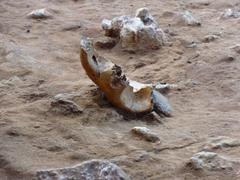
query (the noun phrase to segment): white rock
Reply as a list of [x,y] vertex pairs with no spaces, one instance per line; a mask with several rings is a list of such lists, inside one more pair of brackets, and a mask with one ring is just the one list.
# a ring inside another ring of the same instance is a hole
[[158,24],[156,23],[154,19],[150,14],[147,8],[142,8],[137,10],[136,15],[135,17],[123,16],[118,17],[114,18],[110,21],[105,19],[102,22],[102,27],[104,31],[105,29],[105,35],[112,37],[116,37],[120,38],[121,45],[124,49],[128,50],[147,49],[157,49],[161,47],[167,40],[167,37],[163,30],[159,28]]
[[67,167],[60,169],[56,169],[44,170],[38,171],[36,176],[38,180],[68,180],[72,179],[79,180],[130,180],[129,176],[119,167],[116,165],[108,161],[102,160],[89,160],[91,161],[86,161],[82,163],[72,167]]
[[119,16],[121,17],[116,17],[111,20],[104,19],[102,22],[102,29],[105,31],[105,35],[111,37],[119,37],[120,35],[121,28],[123,27],[123,24],[127,22],[128,20],[129,22],[130,17],[126,16]]
[[229,170],[233,169],[233,164],[234,162],[228,159],[217,154],[218,153],[210,152],[203,151],[198,153],[197,153],[190,159],[190,163],[193,167],[194,169],[198,170],[202,169],[203,170],[215,171],[227,169]]
[[164,90],[162,91],[167,90],[177,88],[177,85],[173,84],[164,83],[158,82],[158,84],[157,82],[155,86],[154,84],[154,88],[159,91],[161,91]]
[[166,116],[170,117],[172,115],[173,109],[169,102],[167,98],[165,97],[159,92],[155,90],[153,90],[152,97],[153,95],[154,111],[155,111],[160,114],[164,114]]
[[50,12],[44,8],[45,9],[38,9],[31,12],[27,15],[27,17],[37,19],[41,19],[50,18],[52,16]]
[[210,140],[206,145],[204,148],[206,150],[219,149],[224,148],[235,147],[240,146],[240,140],[231,138],[229,137],[224,136],[220,136],[215,138],[210,139]]
[[191,12],[187,11],[186,11],[182,13],[181,16],[181,20],[185,25],[192,26],[200,26],[201,24],[201,22],[193,16]]
[[142,22],[146,25],[154,25],[158,26],[157,22],[155,21],[153,17],[149,12],[150,11],[146,8],[141,8],[137,10],[136,13],[135,17],[136,17],[140,18]]
[[145,127],[134,127],[134,129],[133,127],[131,131],[133,131],[131,132],[139,136],[148,141],[152,142],[156,142],[160,141],[160,139],[157,135],[157,134],[151,132],[151,130]]
[[229,17],[238,18],[240,17],[240,11],[238,11],[230,9],[226,9],[222,16],[224,18],[231,18]]

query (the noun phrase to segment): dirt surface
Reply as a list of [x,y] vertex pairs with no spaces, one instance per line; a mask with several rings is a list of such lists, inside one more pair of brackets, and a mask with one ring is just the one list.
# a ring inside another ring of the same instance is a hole
[[[184,0],[152,1],[138,0],[127,1],[117,0],[74,0],[44,0],[40,1],[26,0],[19,1],[13,0],[1,0],[0,5],[0,155],[0,176],[2,180],[31,179],[37,169],[55,168],[74,165],[89,159],[105,159],[110,160],[118,165],[135,180],[147,179],[151,180],[168,179],[240,179],[240,173],[218,171],[212,172],[194,171],[187,164],[192,155],[200,151],[210,137],[225,136],[240,139],[240,57],[230,47],[237,45],[240,41],[240,18],[234,18],[224,19],[220,18],[226,8],[240,8],[239,0]],[[124,51],[118,45],[110,50],[98,50],[102,55],[123,67],[124,72],[132,79],[145,83],[167,82],[179,86],[167,95],[174,109],[173,117],[168,118],[162,118],[162,124],[152,120],[148,116],[140,117],[125,117],[109,104],[101,101],[94,84],[89,80],[80,64],[79,55],[79,48],[80,38],[84,36],[95,38],[102,36],[101,23],[103,18],[111,18],[122,15],[135,15],[135,10],[141,7],[148,7],[150,11],[162,28],[176,34],[171,39],[171,44],[155,51],[142,51],[131,53]],[[74,100],[84,111],[80,114],[62,115],[51,111],[52,98],[59,93],[74,93],[80,95]],[[129,131],[135,126],[145,126],[158,134],[162,143],[150,143],[133,136]],[[202,27],[193,27],[178,23],[175,16],[187,9],[202,21]],[[48,8],[54,16],[49,19],[37,20],[26,18],[27,13],[40,8]],[[240,147],[234,147],[215,151],[221,154],[236,159],[240,157]],[[220,38],[212,42],[203,43],[201,39],[210,34],[217,34]],[[193,41],[197,43],[195,48],[185,48],[186,44]],[[233,60],[223,58],[230,54],[234,56]]]

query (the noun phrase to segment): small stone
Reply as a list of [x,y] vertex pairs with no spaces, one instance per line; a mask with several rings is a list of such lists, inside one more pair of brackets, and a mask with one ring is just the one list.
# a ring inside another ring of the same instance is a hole
[[44,9],[38,9],[31,12],[27,15],[27,17],[35,19],[46,19],[52,17],[51,13],[47,11],[44,7]]
[[219,39],[219,36],[215,35],[208,35],[204,37],[202,41],[202,42],[207,43],[214,41],[217,39]]
[[134,135],[135,134],[141,137],[147,141],[153,142],[157,142],[161,140],[160,139],[157,135],[157,134],[151,132],[150,129],[149,129],[145,127],[134,127],[134,129],[133,127],[131,131]]
[[210,139],[210,140],[204,148],[204,150],[223,149],[221,148],[224,148],[236,147],[240,146],[240,141],[238,139],[234,139],[229,137],[224,136],[220,136],[215,138]]
[[216,171],[225,170],[223,169],[232,170],[233,168],[233,161],[230,160],[217,154],[218,153],[203,151],[198,153],[197,153],[190,159],[190,163],[194,169],[199,170],[203,170]]
[[235,57],[232,55],[227,55],[223,56],[220,60],[222,62],[231,62],[235,60]]
[[182,39],[180,38],[179,40],[182,45],[186,48],[196,48],[197,46],[197,42],[184,39]]
[[116,17],[111,20],[105,19],[102,21],[102,28],[105,32],[105,35],[109,37],[118,37],[120,36],[120,32],[122,27],[125,22],[129,20],[129,17],[127,16],[119,16],[121,17]]
[[149,12],[150,11],[146,8],[141,8],[137,10],[136,13],[135,17],[136,17],[140,18],[145,25],[150,25],[155,24],[157,27],[157,23]]
[[236,53],[240,54],[240,44],[238,44],[232,47],[230,47],[230,49],[235,51]]
[[109,37],[101,37],[96,39],[95,40],[95,46],[102,49],[110,49],[114,47],[117,43],[117,40]]
[[158,82],[155,86],[154,88],[160,92],[162,93],[166,93],[167,92],[171,89],[177,88],[177,86],[173,84],[164,83]]
[[82,26],[80,24],[76,23],[77,24],[71,23],[73,24],[67,24],[63,26],[62,30],[65,31],[75,31],[81,28]]
[[74,114],[78,114],[83,112],[83,109],[77,104],[72,100],[76,95],[74,94],[59,94],[55,96],[53,101],[51,103],[51,110],[56,113],[59,113],[65,115]]
[[102,160],[89,160],[91,161],[86,161],[82,163],[72,167],[67,167],[59,169],[42,170],[37,172],[36,176],[38,180],[53,180],[60,179],[65,180],[69,179],[82,180],[130,180],[129,176],[118,166],[108,161]]
[[224,18],[228,18],[232,17],[235,18],[239,18],[240,16],[240,11],[235,10],[231,9],[226,9],[222,16]]
[[201,26],[201,22],[194,17],[191,12],[187,11],[186,11],[182,13],[181,16],[181,23],[182,21],[185,25],[192,26]]
[[154,111],[155,111],[160,114],[162,114],[168,117],[171,117],[172,115],[173,109],[169,102],[167,98],[165,97],[159,92],[155,90],[154,89],[152,95],[154,106]]

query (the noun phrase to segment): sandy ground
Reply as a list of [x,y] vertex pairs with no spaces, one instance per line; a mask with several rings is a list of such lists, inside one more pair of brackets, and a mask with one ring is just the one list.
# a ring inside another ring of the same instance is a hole
[[[39,1],[29,0],[1,0],[0,5],[0,156],[0,176],[2,180],[30,179],[36,170],[74,165],[89,159],[108,159],[117,164],[127,172],[134,180],[185,179],[191,180],[196,179],[239,179],[239,175],[219,171],[215,172],[201,172],[193,170],[186,165],[192,155],[200,151],[210,137],[225,136],[240,138],[240,60],[238,55],[232,62],[222,59],[231,52],[230,47],[240,42],[240,19],[220,19],[221,15],[226,8],[240,8],[239,0],[170,0],[166,1],[152,0],[74,0],[43,0]],[[89,36],[95,38],[103,35],[101,28],[101,19],[106,18],[111,18],[122,15],[134,15],[136,8],[147,7],[163,29],[168,30],[176,34],[171,41],[173,46],[165,46],[159,50],[130,53],[124,51],[118,46],[110,50],[98,50],[103,56],[122,66],[127,75],[133,79],[145,83],[161,81],[178,85],[179,89],[173,89],[167,96],[175,110],[171,118],[162,118],[163,123],[152,121],[146,117],[140,118],[126,118],[117,112],[115,108],[107,103],[100,103],[99,98],[96,92],[97,87],[87,77],[79,61],[79,45],[81,36]],[[50,111],[50,105],[53,97],[59,93],[70,93],[73,92],[80,93],[76,101],[84,110],[82,114],[64,116]],[[146,142],[132,135],[130,131],[133,126],[146,126],[158,134],[161,139],[161,144]],[[177,23],[174,15],[187,9],[201,19],[202,27],[192,27]],[[53,14],[53,19],[35,20],[26,18],[26,14],[33,10],[46,7],[50,9]],[[240,147],[217,150],[218,153],[237,159],[240,155]],[[222,36],[214,42],[202,43],[203,37],[210,34],[217,34]],[[185,48],[184,43],[193,41],[198,43],[196,48]]]

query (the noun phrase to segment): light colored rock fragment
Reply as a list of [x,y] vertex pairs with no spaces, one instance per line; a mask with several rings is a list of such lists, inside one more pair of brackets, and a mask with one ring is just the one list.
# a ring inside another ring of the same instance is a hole
[[119,167],[116,165],[108,161],[102,160],[89,160],[91,161],[86,161],[82,163],[72,167],[67,167],[59,169],[42,170],[37,172],[37,176],[38,180],[68,180],[72,179],[79,180],[130,180],[129,176]]
[[166,42],[168,38],[161,28],[160,30],[158,25],[154,19],[150,14],[148,9],[146,8],[141,8],[136,11],[136,15],[135,17],[123,16],[113,18],[112,20],[107,20],[105,18],[102,22],[102,27],[104,31],[105,29],[105,35],[108,36],[113,37],[120,38],[120,42],[122,47],[127,50],[148,49],[157,49],[161,47]]
[[27,17],[35,19],[44,19],[52,17],[51,13],[46,9],[45,8],[43,9],[38,9],[31,12],[27,15]]
[[181,15],[181,19],[179,20],[185,24],[185,25],[192,26],[201,26],[201,22],[193,16],[191,12],[187,11],[183,12]]
[[83,112],[83,109],[77,104],[73,101],[73,98],[80,95],[78,95],[73,93],[72,94],[62,93],[64,94],[59,94],[55,96],[53,101],[51,103],[51,110],[56,113],[59,113],[65,115],[74,114],[78,114]]
[[160,141],[160,138],[155,133],[151,132],[151,130],[145,127],[133,127],[135,128],[131,128],[133,129],[131,130],[133,134],[135,134],[148,141],[152,142],[156,142]]
[[155,89],[162,93],[164,93],[170,90],[170,89],[174,89],[177,88],[177,85],[173,84],[163,83],[159,82],[155,84],[154,87]]
[[209,35],[205,36],[202,40],[202,42],[207,43],[214,41],[217,39],[219,39],[219,36],[215,35]]
[[169,102],[167,98],[165,97],[159,92],[155,90],[153,90],[152,95],[153,96],[154,110],[155,111],[159,114],[164,114],[166,116],[170,117],[172,115],[173,109]]
[[102,21],[102,28],[105,32],[105,35],[111,37],[119,37],[120,35],[121,28],[123,27],[123,24],[127,22],[128,20],[129,22],[130,17],[126,16],[119,16],[121,17],[116,17],[111,20],[105,19]]
[[204,150],[220,149],[225,148],[235,147],[240,146],[240,140],[231,138],[229,137],[224,136],[220,136],[220,137],[213,138],[208,142],[204,148]]
[[240,54],[240,44],[237,44],[237,45],[230,47],[230,49],[235,51],[236,53]]
[[150,14],[148,9],[146,8],[141,8],[137,10],[136,13],[135,17],[136,17],[140,18],[142,22],[146,25],[155,25],[156,27],[158,26],[157,22],[156,22],[151,14]]
[[232,161],[224,157],[217,154],[218,153],[211,152],[204,151],[197,153],[193,155],[194,156],[190,159],[190,163],[194,169],[198,170],[202,170],[217,171],[226,169],[228,170],[232,170],[233,168],[234,161]]
[[240,16],[240,11],[235,10],[231,9],[226,9],[222,16],[224,18],[231,18],[231,17],[235,18],[239,18]]

